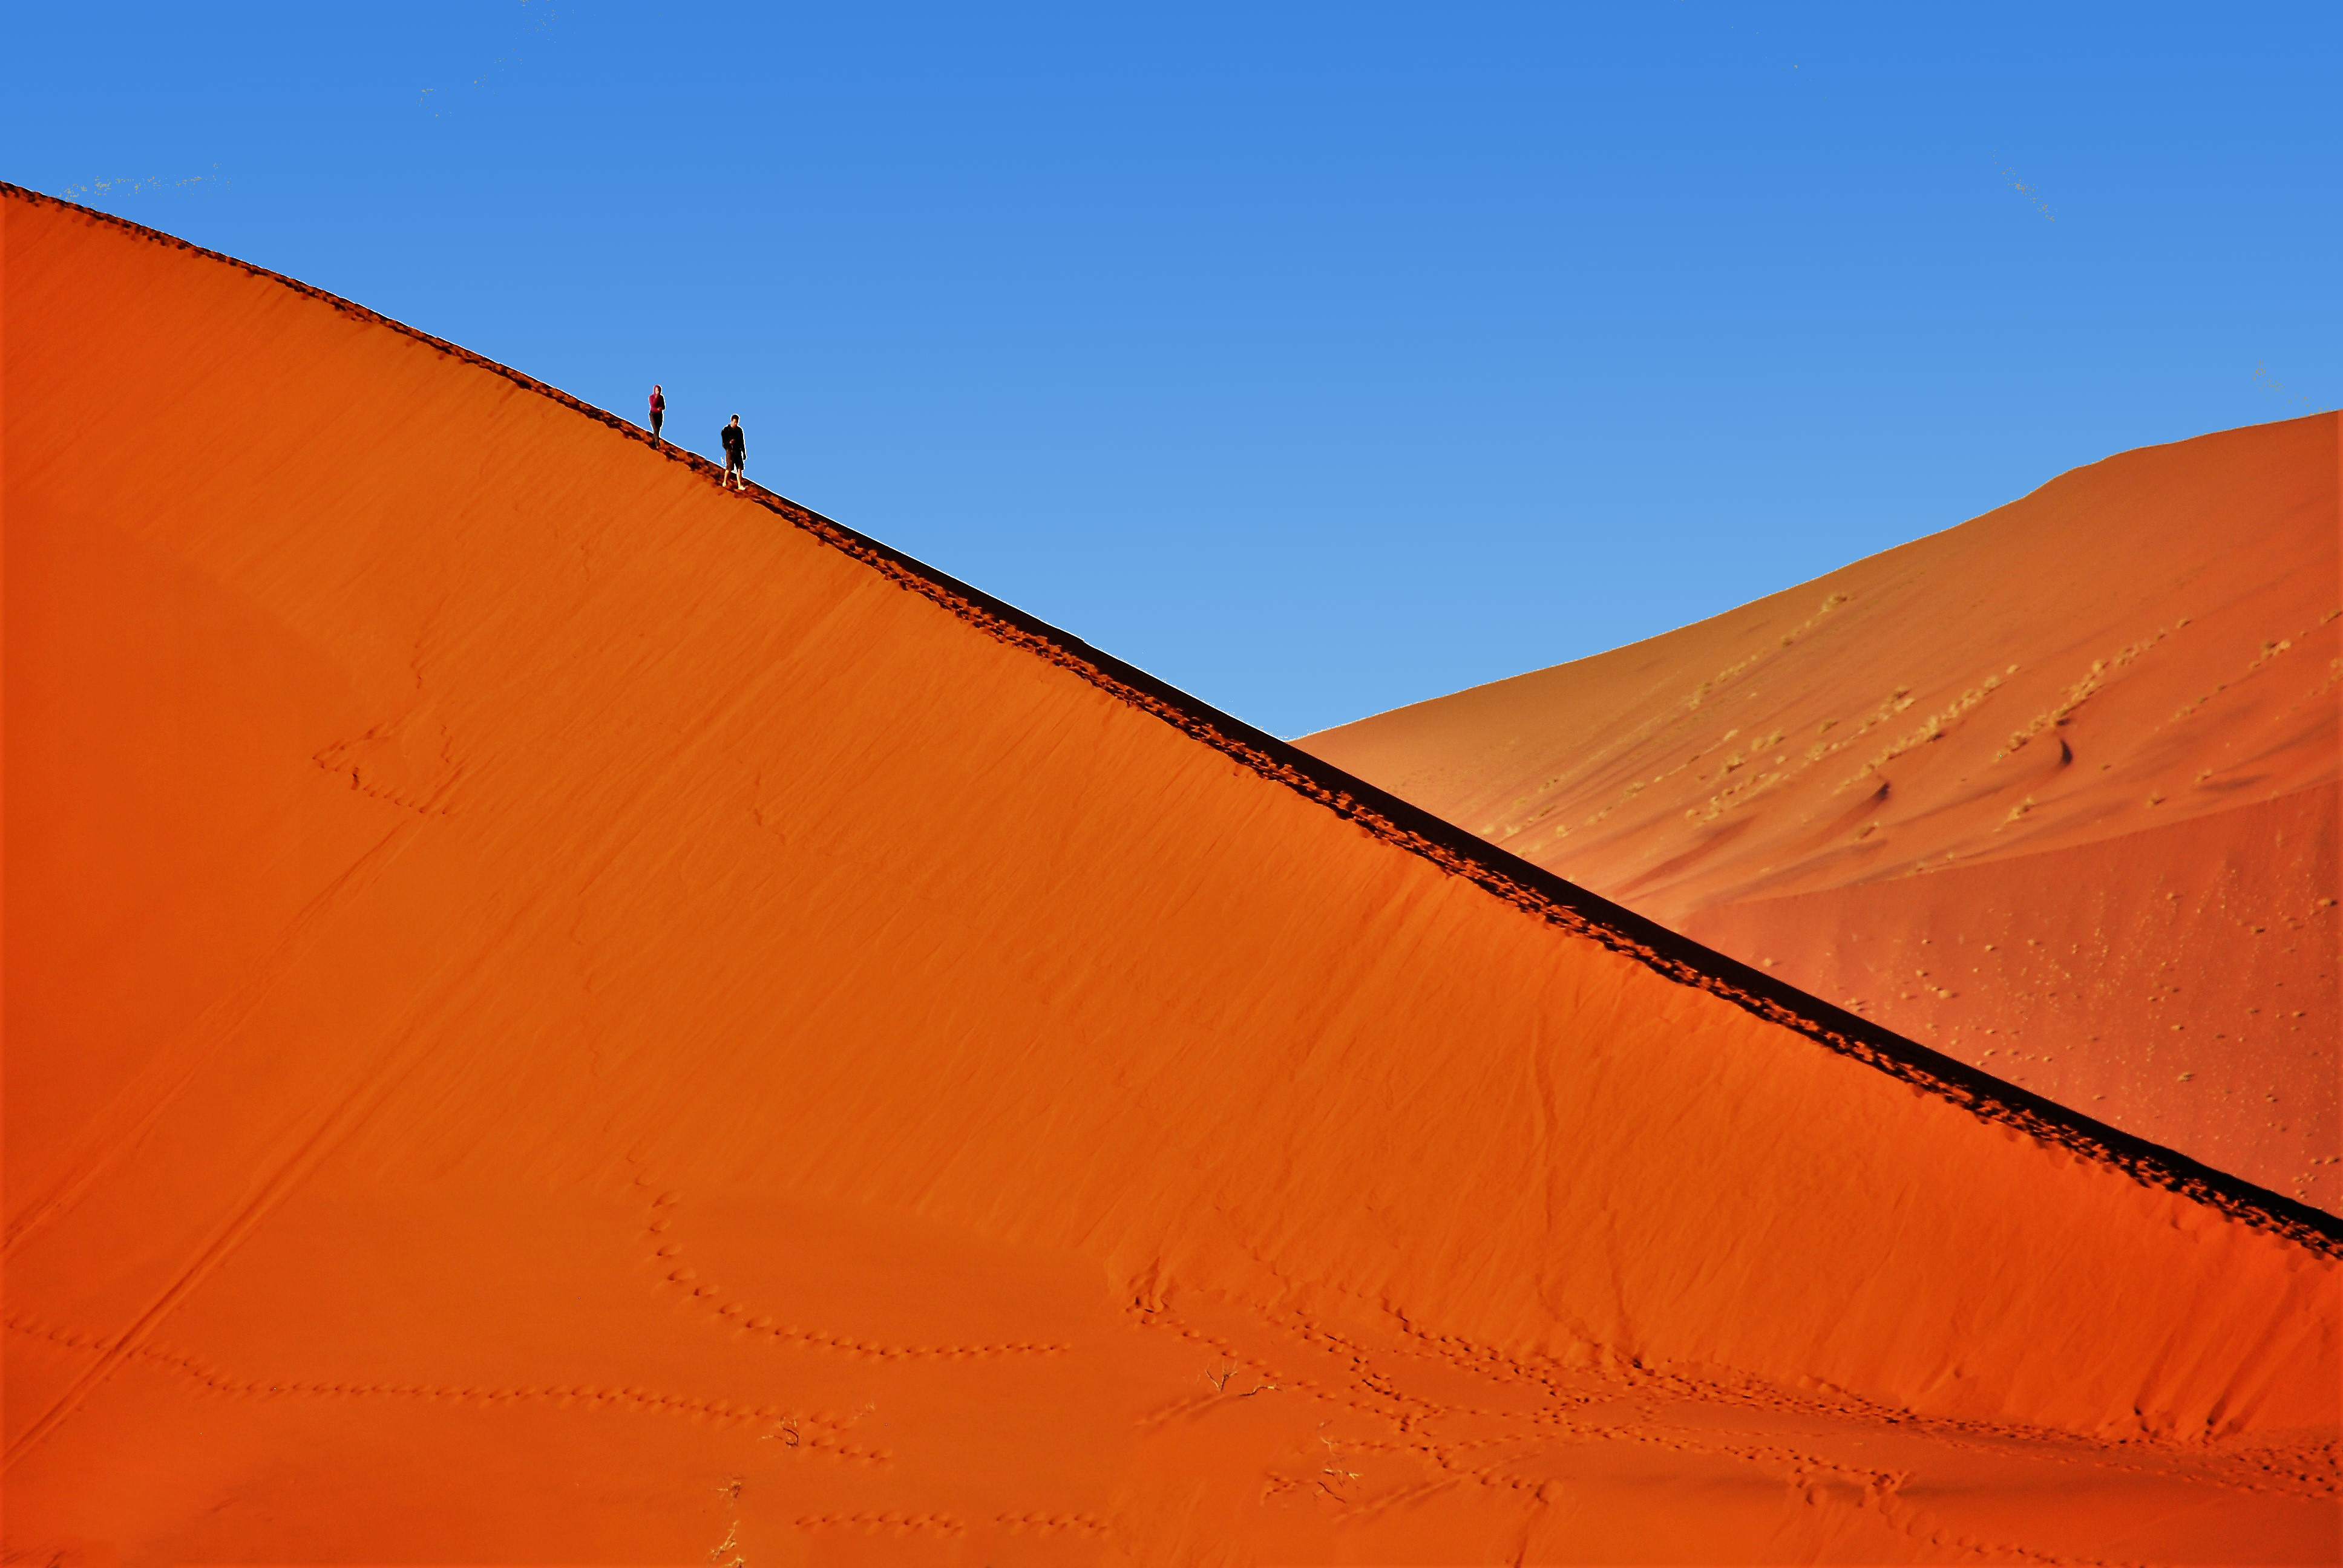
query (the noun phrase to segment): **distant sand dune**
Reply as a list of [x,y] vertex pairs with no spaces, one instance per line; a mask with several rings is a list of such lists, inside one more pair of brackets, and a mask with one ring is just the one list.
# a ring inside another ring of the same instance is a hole
[[1305,739],[1304,747],[1536,862],[1937,1049],[2214,1165],[2333,1211],[2343,1209],[2338,824],[2343,807],[2343,609],[2337,474],[2343,418],[2330,414],[2127,453],[2066,475],[1998,511],[1709,620],[1630,648],[1382,715]]
[[7,1553],[35,1563],[1156,1562],[2315,1560],[2335,1555],[2339,1225],[1952,1061],[1637,919],[778,497],[726,495],[710,467],[504,369],[226,258],[12,188],[5,193]]

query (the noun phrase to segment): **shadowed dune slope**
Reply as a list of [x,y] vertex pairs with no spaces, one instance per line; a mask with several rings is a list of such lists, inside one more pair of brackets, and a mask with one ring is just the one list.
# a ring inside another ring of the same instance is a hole
[[2328,414],[2131,452],[2068,474],[2001,510],[1699,624],[1623,649],[1382,715],[1306,739],[1304,748],[1560,874],[1925,1042],[2156,1141],[2332,1211],[2343,1206],[2343,1121],[2338,1120],[2338,827],[2343,630],[2337,475],[2343,417]]
[[725,495],[706,466],[501,369],[265,273],[13,189],[5,197],[7,1549],[69,1562],[1647,1560],[1939,1561],[1982,1543],[2058,1553],[2293,1561],[2334,1552],[2338,1230],[2324,1217],[2125,1140],[1670,936],[776,498]]

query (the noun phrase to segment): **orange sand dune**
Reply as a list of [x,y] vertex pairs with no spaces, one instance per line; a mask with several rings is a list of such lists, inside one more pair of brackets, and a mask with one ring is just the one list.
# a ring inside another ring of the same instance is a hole
[[1379,716],[1308,739],[1305,748],[1545,867],[1916,1039],[2123,1128],[2332,1211],[2343,1208],[2343,1122],[2338,1122],[2338,676],[2343,676],[2337,470],[2343,420],[2326,415],[2132,452],[2065,476],[2010,507],[1708,621],[1624,649]]
[[268,275],[13,188],[5,196],[7,872],[6,1553],[35,1563],[1031,1563],[2333,1560],[2343,1225],[2083,1119],[1680,940],[778,497],[725,495],[709,467],[512,373]]

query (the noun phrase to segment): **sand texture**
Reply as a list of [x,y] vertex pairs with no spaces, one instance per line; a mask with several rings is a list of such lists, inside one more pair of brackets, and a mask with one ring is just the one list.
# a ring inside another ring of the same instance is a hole
[[1383,715],[1304,739],[1303,747],[1556,872],[1907,1035],[2197,1159],[2332,1211],[2343,1209],[2343,1118],[2338,1118],[2338,780],[2343,775],[2338,467],[2343,417],[2329,414],[2131,452],[2068,474],[2002,509],[1707,621],[1629,648]]
[[712,468],[506,369],[228,259],[11,188],[5,198],[6,747],[6,1553],[21,1563],[922,1563],[2325,1561],[2336,1556],[2340,1225],[1973,1070],[1651,924],[775,496],[724,494]]

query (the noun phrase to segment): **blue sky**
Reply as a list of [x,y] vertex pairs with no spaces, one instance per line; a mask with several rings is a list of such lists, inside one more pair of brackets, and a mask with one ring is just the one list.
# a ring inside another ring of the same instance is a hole
[[671,433],[711,453],[724,416],[743,415],[756,478],[983,587],[1271,730],[1290,735],[1656,634],[1974,515],[2115,450],[2343,405],[2342,6],[2011,6],[741,5],[703,8],[487,0],[476,5],[17,7],[0,73],[0,176],[144,221],[334,290],[635,417],[653,379],[669,388]]

